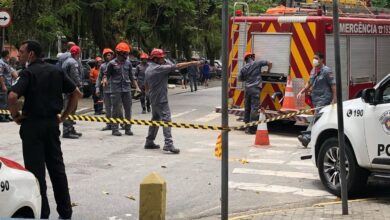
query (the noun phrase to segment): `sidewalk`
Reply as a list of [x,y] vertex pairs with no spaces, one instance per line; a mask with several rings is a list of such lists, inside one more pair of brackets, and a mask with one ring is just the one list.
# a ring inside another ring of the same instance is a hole
[[322,203],[316,204],[310,207],[297,208],[260,212],[248,214],[239,214],[231,215],[230,220],[256,220],[273,219],[283,220],[298,219],[302,220],[317,219],[335,219],[366,220],[379,220],[390,219],[390,198],[379,198],[377,199],[360,199],[348,201],[349,215],[342,215],[341,201],[328,203]]

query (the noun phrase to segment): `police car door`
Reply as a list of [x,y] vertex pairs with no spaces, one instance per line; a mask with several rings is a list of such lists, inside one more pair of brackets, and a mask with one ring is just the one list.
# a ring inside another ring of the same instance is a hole
[[368,148],[369,155],[372,166],[372,168],[383,169],[390,169],[390,73],[386,80],[382,81],[376,89],[376,98],[378,102],[376,105],[366,103],[366,108],[364,112],[365,128],[366,143]]

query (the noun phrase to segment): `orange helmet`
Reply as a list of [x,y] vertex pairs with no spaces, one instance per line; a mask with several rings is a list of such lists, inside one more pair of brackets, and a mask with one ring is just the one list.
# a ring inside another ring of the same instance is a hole
[[140,59],[148,59],[149,57],[147,53],[142,52],[140,56]]
[[108,53],[113,53],[111,54],[115,53],[111,50],[113,49],[108,48],[104,48],[102,53],[103,55],[103,56]]
[[81,51],[79,46],[75,45],[70,48],[70,53],[73,55],[80,54],[80,50]]
[[115,47],[116,52],[125,52],[130,53],[131,49],[131,48],[128,44],[124,42],[121,42],[117,44],[116,49]]
[[102,61],[102,58],[98,56],[95,58],[96,63],[97,62]]
[[256,55],[250,52],[245,52],[244,56],[244,60],[249,56]]
[[151,59],[156,58],[164,58],[165,56],[164,50],[155,48],[151,51],[150,56]]

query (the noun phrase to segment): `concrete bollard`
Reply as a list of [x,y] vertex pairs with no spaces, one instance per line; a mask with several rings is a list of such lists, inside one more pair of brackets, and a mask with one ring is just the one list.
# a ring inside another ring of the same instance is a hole
[[166,183],[165,179],[154,172],[153,172],[144,178],[140,185],[140,196],[139,219],[141,220],[165,220],[166,202]]

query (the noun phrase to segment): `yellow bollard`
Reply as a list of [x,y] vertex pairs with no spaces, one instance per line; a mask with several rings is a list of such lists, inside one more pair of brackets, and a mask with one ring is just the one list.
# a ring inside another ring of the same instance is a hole
[[166,183],[165,179],[153,171],[151,174],[144,178],[140,185],[140,197],[139,220],[165,220],[166,200]]

